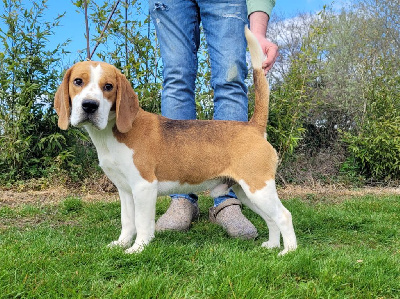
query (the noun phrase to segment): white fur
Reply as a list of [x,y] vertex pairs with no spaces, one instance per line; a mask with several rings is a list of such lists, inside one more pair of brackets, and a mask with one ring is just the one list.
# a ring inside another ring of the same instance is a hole
[[290,251],[297,249],[297,243],[295,234],[292,223],[292,218],[290,213],[282,204],[278,197],[274,180],[266,181],[266,186],[263,188],[254,192],[251,192],[249,186],[245,181],[241,180],[238,185],[234,186],[233,188],[239,200],[240,200],[251,209],[262,217],[267,223],[269,230],[269,240],[261,245],[264,247],[271,248],[280,247],[280,232],[282,234],[284,245],[284,250],[279,253],[283,255]]
[[254,69],[262,69],[262,65],[264,58],[264,54],[262,49],[256,37],[251,32],[247,25],[245,27],[245,34],[248,45],[249,51],[250,53],[251,63]]
[[[216,189],[220,189],[222,184],[220,179],[215,179],[213,180],[209,180],[204,182],[197,185],[193,185],[185,183],[181,185],[178,181],[174,182],[170,181],[166,181],[158,182],[158,194],[159,196],[163,195],[167,195],[175,193],[182,193],[180,194],[201,192],[207,190],[212,190],[211,193]],[[218,191],[219,196],[227,194],[227,188],[224,188],[225,192]],[[214,197],[216,196],[211,195]]]
[[211,189],[210,192],[210,196],[214,198],[216,198],[222,196],[223,196],[229,193],[229,186],[226,184],[218,184],[216,187]]
[[136,234],[136,238],[134,244],[126,251],[127,253],[138,252],[154,238],[155,222],[155,209],[157,194],[157,181],[149,182],[141,177],[139,172],[133,162],[133,150],[128,147],[124,144],[117,141],[112,134],[112,129],[115,124],[115,120],[113,118],[103,130],[99,130],[91,125],[84,125],[96,147],[101,168],[116,186],[119,192],[121,203],[121,219],[122,229],[118,240],[111,242],[108,246],[115,246],[128,247]]

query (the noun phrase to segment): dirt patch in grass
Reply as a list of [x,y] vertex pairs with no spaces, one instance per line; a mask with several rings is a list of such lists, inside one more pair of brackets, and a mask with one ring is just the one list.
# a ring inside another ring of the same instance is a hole
[[49,221],[49,215],[36,215],[34,216],[15,217],[5,218],[0,218],[0,232],[8,229],[14,227],[20,229],[27,227],[35,227],[43,223],[48,222],[51,227],[56,228],[62,226],[76,226],[78,223],[78,221],[70,220],[65,220]]
[[[54,187],[45,190],[37,191],[32,190],[20,192],[9,190],[4,191],[0,189],[0,207],[4,206],[13,207],[29,204],[36,205],[50,205],[57,204],[70,196],[79,197],[85,202],[95,202],[100,201],[111,202],[119,200],[117,192],[109,192],[90,190],[91,191],[74,190],[63,187]],[[339,186],[329,185],[331,186],[316,186],[312,187],[308,186],[286,185],[287,186],[278,188],[279,197],[284,200],[297,197],[306,200],[315,200],[338,201],[351,197],[357,196],[372,195],[380,196],[385,195],[400,195],[400,187],[394,188],[372,187],[359,188],[355,189],[350,189]]]
[[118,201],[118,193],[114,192],[97,192],[89,191],[73,190],[62,187],[55,187],[44,190],[38,191],[31,190],[20,192],[15,191],[11,190],[4,191],[0,190],[0,207],[3,206],[13,207],[21,205],[31,204],[38,205],[50,205],[57,204],[62,201],[71,196],[80,198],[85,202],[108,201]]
[[343,200],[347,198],[363,196],[370,195],[380,196],[389,195],[400,195],[400,187],[367,187],[352,189],[346,188],[341,186],[331,185],[323,186],[317,185],[313,187],[307,186],[291,185],[287,185],[283,188],[278,188],[278,193],[281,199],[300,198],[304,200],[315,200],[338,201]]

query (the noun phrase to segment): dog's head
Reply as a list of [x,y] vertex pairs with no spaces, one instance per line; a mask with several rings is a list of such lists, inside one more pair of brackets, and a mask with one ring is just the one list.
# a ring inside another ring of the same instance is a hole
[[125,133],[131,129],[133,121],[139,109],[138,97],[132,88],[129,82],[121,72],[113,66],[106,63],[99,62],[85,61],[76,64],[67,70],[62,82],[55,95],[54,104],[55,109],[59,117],[58,121],[58,125],[61,129],[66,130],[70,124],[74,126],[89,124],[100,130],[104,129],[107,125],[109,121],[115,120],[118,131]]

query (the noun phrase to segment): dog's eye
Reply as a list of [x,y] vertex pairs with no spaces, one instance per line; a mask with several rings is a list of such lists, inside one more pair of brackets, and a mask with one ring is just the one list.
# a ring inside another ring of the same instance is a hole
[[73,82],[74,84],[74,85],[78,86],[82,86],[83,84],[83,80],[80,78],[76,78],[76,80],[75,78]]
[[107,91],[111,91],[113,89],[113,85],[111,84],[105,84],[104,86],[104,90]]

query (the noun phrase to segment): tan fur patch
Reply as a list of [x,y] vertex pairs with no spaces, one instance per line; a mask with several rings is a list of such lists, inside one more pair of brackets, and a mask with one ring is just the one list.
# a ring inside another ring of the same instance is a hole
[[198,184],[206,180],[221,177],[227,177],[237,181],[242,179],[248,183],[252,192],[265,186],[267,180],[274,179],[277,161],[277,156],[275,151],[269,143],[261,136],[256,127],[245,122],[219,121],[178,121],[151,114],[141,110],[134,121],[132,130],[125,134],[121,133],[115,128],[114,134],[118,141],[124,143],[134,150],[134,163],[143,178],[151,182],[156,179],[160,181],[177,181],[181,183]]

